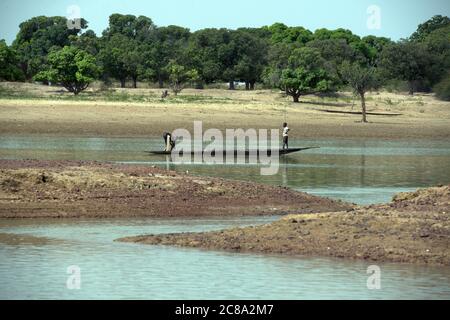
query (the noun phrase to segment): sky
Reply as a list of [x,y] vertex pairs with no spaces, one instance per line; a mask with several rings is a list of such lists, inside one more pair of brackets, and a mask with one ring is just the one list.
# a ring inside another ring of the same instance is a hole
[[419,24],[438,14],[450,16],[450,0],[444,0],[220,0],[91,0],[0,0],[0,39],[5,39],[10,45],[18,32],[20,23],[32,17],[41,15],[52,16],[68,16],[68,8],[75,6],[79,8],[81,16],[89,22],[89,27],[99,35],[107,27],[109,15],[113,13],[143,15],[151,18],[157,26],[178,25],[194,30],[211,27],[219,28],[258,27],[280,22],[290,26],[302,26],[313,31],[319,28],[335,29],[340,28],[350,29],[354,33],[361,36],[369,35],[384,36],[396,40],[410,36],[416,29]]

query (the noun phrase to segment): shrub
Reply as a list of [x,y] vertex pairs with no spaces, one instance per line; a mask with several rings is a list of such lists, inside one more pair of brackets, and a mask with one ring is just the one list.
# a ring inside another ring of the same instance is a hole
[[450,101],[450,74],[447,75],[447,76],[442,79],[439,83],[434,86],[433,90],[435,93],[437,98],[442,99],[440,100]]

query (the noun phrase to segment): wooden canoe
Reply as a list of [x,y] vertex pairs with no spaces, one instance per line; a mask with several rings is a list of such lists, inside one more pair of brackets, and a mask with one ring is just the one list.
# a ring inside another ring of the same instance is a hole
[[[261,150],[258,149],[254,150],[232,150],[229,152],[235,155],[233,156],[249,156],[254,154],[257,155],[261,152],[262,154],[266,154],[269,156],[276,151],[271,149],[265,150]],[[277,150],[279,155],[285,155],[303,151],[311,149],[315,149],[320,147],[306,147],[302,148],[279,149]],[[149,154],[154,155],[171,155],[171,152],[161,151],[148,151]],[[227,150],[219,150],[206,153],[214,156],[217,154],[221,154],[224,156],[226,156],[228,152]],[[192,151],[189,153],[193,156],[197,154],[204,154],[204,151]],[[185,155],[181,152],[176,154]]]

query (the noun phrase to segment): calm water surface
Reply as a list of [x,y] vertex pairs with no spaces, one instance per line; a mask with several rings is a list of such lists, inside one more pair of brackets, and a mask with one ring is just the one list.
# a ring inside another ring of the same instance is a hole
[[413,190],[419,187],[433,186],[450,182],[450,141],[431,141],[421,140],[415,141],[339,140],[294,140],[290,142],[291,146],[319,146],[320,148],[286,156],[280,159],[280,167],[278,173],[272,176],[261,176],[260,167],[255,165],[210,165],[199,163],[184,165],[178,165],[170,161],[170,157],[160,156],[150,156],[144,150],[161,150],[162,139],[116,138],[65,138],[43,137],[8,137],[0,137],[0,159],[49,159],[94,160],[157,165],[180,171],[188,171],[192,174],[214,176],[261,182],[276,185],[281,185],[323,196],[346,200],[360,204],[380,203],[390,201],[394,193]]
[[[381,264],[381,290],[368,290],[366,283],[369,263],[336,259],[273,256],[219,252],[158,246],[150,246],[112,242],[116,238],[140,234],[215,230],[240,225],[267,223],[277,218],[271,217],[234,218],[181,220],[144,219],[126,220],[69,220],[65,221],[43,220],[0,221],[0,233],[4,232],[47,237],[50,241],[46,244],[32,244],[0,245],[0,299],[48,299],[52,298],[73,299],[280,299],[450,299],[450,268],[430,267],[396,264]],[[81,268],[81,290],[66,289],[67,267],[74,265]]]
[[[157,246],[149,246],[112,242],[116,238],[141,234],[214,230],[236,226],[269,223],[277,217],[245,217],[183,220],[170,219],[96,220],[0,220],[0,267],[0,299],[91,299],[212,299],[450,299],[450,268],[418,266],[403,264],[381,264],[381,290],[367,290],[367,262],[321,258],[272,256],[251,254],[239,254]],[[450,142],[422,141],[407,141],[307,140],[290,141],[292,146],[321,146],[316,150],[311,150],[281,158],[279,173],[272,176],[260,176],[260,167],[253,165],[225,165],[213,166],[200,163],[178,166],[165,157],[148,156],[143,150],[161,150],[161,139],[17,137],[4,137],[0,138],[0,159],[63,159],[94,160],[155,165],[199,175],[217,176],[287,186],[295,189],[363,204],[389,201],[394,193],[450,182]],[[73,265],[81,267],[81,290],[67,290],[67,267]],[[8,234],[30,235],[38,238],[16,243],[8,241]]]

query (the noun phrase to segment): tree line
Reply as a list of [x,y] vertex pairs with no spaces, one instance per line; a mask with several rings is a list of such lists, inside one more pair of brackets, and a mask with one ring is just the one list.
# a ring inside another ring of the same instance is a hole
[[313,32],[302,27],[290,27],[280,23],[258,28],[220,29],[210,28],[191,32],[188,28],[173,26],[157,27],[150,18],[142,16],[114,14],[109,17],[109,24],[99,37],[88,27],[88,22],[81,18],[78,29],[68,28],[66,18],[41,16],[32,18],[20,24],[18,33],[11,46],[0,40],[0,79],[11,81],[38,81],[59,83],[75,94],[81,93],[95,78],[106,82],[116,79],[124,88],[128,80],[135,89],[139,80],[157,83],[161,88],[168,84],[176,94],[188,83],[197,88],[214,83],[229,83],[229,89],[235,89],[235,81],[244,82],[246,90],[253,90],[257,82],[268,88],[279,88],[292,97],[294,102],[299,102],[302,95],[332,92],[344,86],[350,87],[361,99],[364,108],[364,93],[395,80],[406,82],[410,94],[419,91],[436,91],[439,98],[450,99],[450,18],[438,15],[419,25],[416,31],[408,38],[396,42],[384,37],[369,36],[361,37],[345,29],[330,30],[321,28]]

